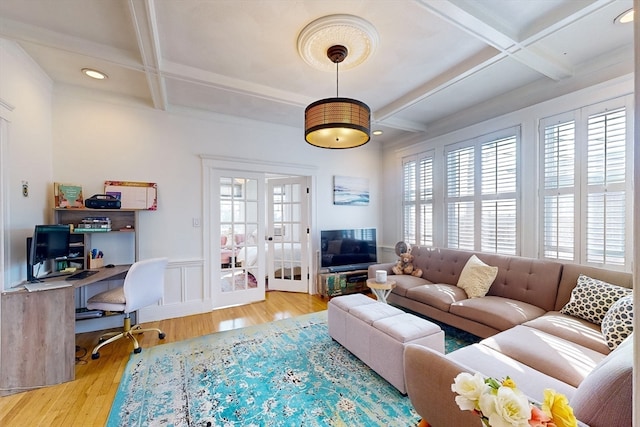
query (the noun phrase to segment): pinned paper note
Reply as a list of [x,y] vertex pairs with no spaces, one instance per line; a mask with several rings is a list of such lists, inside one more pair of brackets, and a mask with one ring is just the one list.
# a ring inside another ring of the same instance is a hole
[[157,183],[122,181],[105,181],[105,194],[113,196],[120,200],[122,209],[130,209],[153,210],[157,209]]

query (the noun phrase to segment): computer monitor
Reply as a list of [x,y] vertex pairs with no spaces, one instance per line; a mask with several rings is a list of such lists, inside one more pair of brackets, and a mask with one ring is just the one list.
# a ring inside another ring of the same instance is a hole
[[67,257],[69,252],[70,232],[70,225],[36,225],[34,229],[33,238],[27,238],[27,280],[31,282],[37,280],[33,273],[33,267],[38,264],[48,260],[53,260],[60,258]]

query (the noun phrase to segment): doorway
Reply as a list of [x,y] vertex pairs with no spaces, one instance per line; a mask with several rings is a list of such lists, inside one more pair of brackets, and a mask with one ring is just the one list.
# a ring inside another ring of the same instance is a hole
[[205,272],[208,282],[205,290],[214,309],[264,300],[267,283],[269,289],[299,292],[310,292],[312,288],[313,244],[310,238],[313,227],[313,187],[315,183],[315,167],[242,161],[243,160],[203,156],[204,190],[203,234],[204,240]]

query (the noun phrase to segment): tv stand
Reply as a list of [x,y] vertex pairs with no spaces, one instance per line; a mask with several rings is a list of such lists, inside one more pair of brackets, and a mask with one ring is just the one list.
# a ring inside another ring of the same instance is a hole
[[339,272],[322,272],[318,274],[319,293],[321,297],[325,297],[330,298],[335,296],[361,292],[369,290],[366,283],[368,276],[368,270],[364,269]]

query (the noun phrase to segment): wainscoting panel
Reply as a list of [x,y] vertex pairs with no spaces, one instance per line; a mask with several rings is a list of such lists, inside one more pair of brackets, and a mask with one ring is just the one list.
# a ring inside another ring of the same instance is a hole
[[210,293],[205,290],[204,269],[204,260],[169,261],[165,278],[165,295],[163,299],[158,305],[149,307],[139,310],[138,314],[140,322],[147,322],[179,317],[211,311],[211,303],[207,298]]

